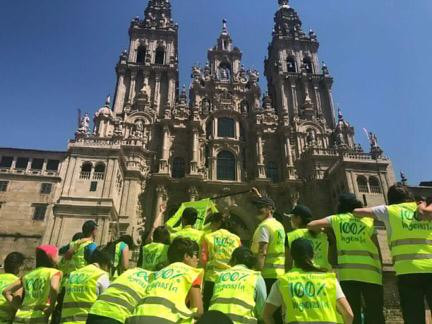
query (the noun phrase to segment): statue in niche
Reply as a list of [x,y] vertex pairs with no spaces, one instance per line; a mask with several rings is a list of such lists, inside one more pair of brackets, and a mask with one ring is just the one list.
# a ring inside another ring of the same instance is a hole
[[135,124],[135,129],[134,136],[137,137],[142,138],[143,136],[144,128],[144,124],[142,120],[138,120]]
[[249,105],[247,101],[245,100],[243,101],[242,101],[240,106],[241,112],[242,113],[248,113],[249,109]]
[[221,80],[228,80],[228,74],[226,69],[225,68],[221,68],[220,71]]
[[308,145],[311,146],[316,144],[316,135],[314,130],[310,129],[307,131],[307,135],[306,140]]
[[208,99],[206,98],[205,97],[202,101],[202,111],[204,114],[208,114],[210,111],[210,103]]
[[343,134],[340,132],[338,132],[336,136],[336,144],[340,146],[343,145],[345,145],[345,142]]

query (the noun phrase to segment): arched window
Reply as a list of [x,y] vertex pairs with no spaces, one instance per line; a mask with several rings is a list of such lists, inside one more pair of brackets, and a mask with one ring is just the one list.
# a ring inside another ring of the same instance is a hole
[[368,193],[369,192],[368,185],[366,177],[362,176],[358,176],[357,179],[357,184],[359,192],[366,193]]
[[80,178],[83,179],[90,179],[90,177],[93,166],[91,162],[86,161],[85,163],[84,161],[81,167]]
[[289,57],[287,61],[287,71],[293,73],[297,72],[296,71],[296,66],[295,59],[293,57]]
[[234,120],[230,118],[222,117],[223,118],[218,118],[218,136],[221,137],[225,137],[234,138],[235,136],[235,122]]
[[219,76],[220,80],[227,81],[231,79],[231,66],[229,63],[225,62],[224,62],[219,65]]
[[247,100],[243,100],[242,102],[241,100],[240,107],[240,112],[243,113],[249,113],[250,109],[250,106]]
[[105,164],[101,162],[97,163],[94,170],[93,179],[96,180],[102,180],[104,178],[105,170]]
[[156,50],[155,60],[155,64],[164,64],[165,60],[165,49],[162,47],[158,47]]
[[146,55],[146,47],[142,45],[138,47],[137,54],[137,58],[136,63],[140,64],[144,64],[145,63]]
[[272,182],[278,182],[279,180],[278,168],[275,162],[268,162],[266,166],[266,174],[267,178],[272,180]]
[[370,176],[372,177],[369,177],[369,186],[372,193],[381,193],[381,187],[380,182],[378,178],[374,176]]
[[235,181],[236,179],[236,173],[235,158],[233,154],[231,152],[227,151],[221,151],[217,156],[217,179],[220,180],[228,180]]
[[175,178],[183,178],[185,175],[185,162],[183,158],[179,157],[175,157],[173,160],[172,165],[172,177]]
[[312,73],[313,71],[311,59],[308,57],[307,57],[303,59],[303,65],[307,73]]

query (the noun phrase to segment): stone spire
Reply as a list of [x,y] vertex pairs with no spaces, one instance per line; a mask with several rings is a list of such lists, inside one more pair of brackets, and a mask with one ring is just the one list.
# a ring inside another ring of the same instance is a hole
[[225,20],[224,18],[222,21],[222,30],[220,35],[217,41],[217,48],[218,50],[227,51],[231,51],[232,49],[232,40],[230,35],[228,31],[227,22],[226,18]]
[[149,0],[148,5],[144,13],[144,25],[147,27],[151,27],[161,29],[172,28],[176,27],[172,19],[171,10],[171,4],[169,0]]
[[278,0],[279,8],[275,15],[274,21],[275,25],[273,33],[273,36],[287,36],[293,38],[305,37],[305,34],[302,30],[302,23],[297,13],[294,9],[289,6],[289,0]]

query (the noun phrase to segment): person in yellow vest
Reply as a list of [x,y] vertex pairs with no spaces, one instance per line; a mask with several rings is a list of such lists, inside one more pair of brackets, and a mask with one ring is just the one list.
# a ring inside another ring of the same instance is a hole
[[62,310],[61,319],[61,323],[74,324],[85,324],[90,309],[96,301],[98,296],[102,294],[110,285],[109,278],[109,272],[111,265],[111,260],[110,255],[98,247],[92,254],[90,260],[90,264],[78,270],[72,272],[67,279],[65,286],[65,293]]
[[317,267],[325,269],[329,271],[331,268],[328,257],[329,249],[329,244],[327,235],[321,231],[315,232],[307,229],[307,224],[311,222],[313,218],[311,210],[307,207],[303,205],[297,205],[292,209],[290,218],[291,226],[294,230],[287,234],[287,241],[288,245],[286,253],[287,259],[287,268],[290,269],[292,265],[292,260],[290,254],[290,248],[293,241],[299,238],[304,238],[310,241],[314,249],[314,257],[313,262]]
[[300,238],[293,241],[291,247],[291,253],[294,263],[294,268],[278,279],[272,287],[264,309],[264,320],[265,324],[274,324],[273,315],[278,307],[282,306],[284,319],[284,323],[317,323],[336,324],[338,311],[342,316],[345,324],[351,324],[353,320],[353,315],[349,304],[338,282],[334,273],[328,273],[324,270],[316,267],[313,263],[313,247],[310,241],[304,238]]
[[167,253],[170,242],[170,234],[167,228],[163,226],[160,226],[155,229],[153,233],[153,242],[142,246],[140,255],[138,263],[142,268],[150,271],[154,271],[159,270],[169,264],[168,263]]
[[121,324],[125,323],[126,319],[131,316],[134,309],[140,301],[144,299],[147,294],[147,288],[152,279],[154,272],[142,269],[137,267],[126,271],[115,280],[98,298],[90,310],[86,324]]
[[[343,291],[351,306],[354,313],[354,324],[362,324],[362,313],[364,314],[365,320],[364,324],[383,324],[385,321],[383,310],[384,304],[384,297],[382,281],[382,269],[380,251],[372,218],[357,219],[352,213],[355,208],[362,206],[362,202],[358,201],[355,195],[350,193],[345,193],[340,195],[339,199],[338,214],[322,219],[314,221],[308,224],[308,228],[312,230],[318,230],[321,228],[331,228],[335,234],[338,258],[337,272]],[[364,302],[364,309],[362,312],[362,299]]]
[[126,322],[130,324],[178,323],[191,323],[203,314],[203,307],[201,293],[201,288],[203,277],[203,269],[197,269],[199,260],[198,256],[199,252],[199,248],[197,243],[187,238],[180,237],[173,240],[168,250],[168,258],[170,265],[155,273],[152,281],[147,288],[147,296],[140,302]]
[[230,263],[232,268],[219,273],[215,282],[214,291],[211,301],[210,311],[220,311],[228,316],[235,324],[248,323],[257,323],[257,321],[262,319],[262,315],[267,295],[265,282],[260,273],[256,271],[252,270],[256,263],[256,258],[248,248],[244,247],[239,247],[234,250]]
[[205,232],[194,228],[197,218],[198,214],[196,209],[189,207],[184,210],[182,216],[182,228],[176,232],[171,234],[171,241],[178,237],[183,237],[188,238],[196,242],[201,249],[202,239]]
[[424,299],[428,302],[430,308],[432,308],[432,222],[426,220],[422,220],[416,212],[418,207],[412,195],[406,186],[398,184],[389,188],[388,193],[388,204],[370,208],[359,208],[354,210],[354,216],[364,219],[364,217],[370,217],[384,223],[386,227],[388,239],[395,268],[403,318],[406,324],[425,324],[425,306]]
[[36,269],[28,273],[4,290],[3,295],[12,306],[18,310],[15,316],[13,323],[48,323],[50,316],[54,309],[61,282],[62,274],[56,267],[59,260],[58,251],[55,246],[47,245],[41,245],[36,248]]
[[18,276],[24,263],[25,258],[24,255],[18,252],[12,252],[5,257],[4,264],[4,273],[0,273],[0,323],[11,323],[15,315],[16,309],[12,308],[9,303],[3,295],[3,291],[9,286],[18,280],[19,280]]
[[106,251],[111,255],[113,267],[112,265],[110,276],[112,280],[116,278],[129,268],[130,253],[134,249],[135,245],[134,246],[133,238],[129,235],[122,235],[119,239],[107,244]]
[[215,213],[210,216],[210,226],[211,232],[205,235],[202,242],[201,259],[201,263],[205,269],[203,298],[204,304],[204,309],[208,310],[213,293],[214,284],[220,272],[230,268],[229,262],[233,251],[241,245],[241,241],[239,237],[233,233],[233,226],[228,217],[226,217],[221,213]]

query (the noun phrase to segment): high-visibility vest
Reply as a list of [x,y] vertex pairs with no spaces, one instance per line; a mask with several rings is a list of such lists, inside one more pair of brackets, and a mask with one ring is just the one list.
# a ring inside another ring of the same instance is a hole
[[291,245],[294,240],[301,238],[305,239],[311,242],[313,247],[314,252],[314,256],[313,261],[316,266],[322,268],[326,270],[330,270],[331,266],[328,260],[329,245],[327,235],[323,233],[319,233],[315,235],[315,236],[311,234],[309,230],[304,228],[300,229],[297,229],[287,234],[288,245],[291,249]]
[[259,225],[254,234],[251,249],[253,253],[258,254],[259,247],[258,236],[261,228],[264,227],[268,230],[270,236],[265,261],[264,267],[262,271],[262,277],[270,279],[277,279],[285,273],[285,231],[283,225],[274,218],[268,218]]
[[324,323],[326,324],[337,323],[336,292],[337,281],[335,273],[327,273],[305,272],[296,268],[283,275],[276,283],[283,300],[285,307],[285,319],[284,323],[314,323],[319,324]]
[[220,229],[216,231],[209,234],[205,235],[203,240],[206,244],[208,249],[208,261],[206,265],[205,272],[205,280],[214,282],[217,278],[219,273],[230,268],[229,263],[232,253],[235,249],[241,245],[241,241],[238,236],[224,229]]
[[71,260],[70,272],[77,270],[87,265],[87,261],[85,259],[85,250],[87,246],[93,243],[93,241],[88,239],[80,239],[82,240],[75,241],[70,243],[70,246],[74,248],[75,252],[72,257]]
[[139,268],[135,268],[126,271],[115,280],[98,298],[92,307],[89,313],[92,314],[109,318],[116,320],[122,323],[124,323],[128,317],[130,317],[135,308],[138,304],[146,295],[146,289],[152,278],[153,272]]
[[194,241],[201,247],[201,243],[204,233],[203,231],[199,230],[196,229],[191,226],[186,226],[180,230],[176,232],[171,234],[171,243],[175,238],[180,237],[188,238]]
[[50,301],[49,296],[51,289],[51,280],[53,276],[61,272],[56,269],[43,267],[39,267],[25,275],[22,279],[24,294],[24,299],[21,306],[17,312],[13,323],[48,323],[48,316],[42,311],[52,303],[56,301]]
[[199,277],[203,275],[203,270],[191,267],[181,262],[176,262],[155,273],[154,278],[147,289],[147,295],[135,309],[134,314],[127,320],[127,324],[153,323],[193,323],[193,312],[186,306],[185,301],[194,281]]
[[13,310],[9,303],[3,295],[3,291],[10,285],[19,279],[18,277],[12,274],[6,273],[2,274],[0,274],[0,323],[8,323],[12,320],[15,313],[15,310]]
[[419,221],[416,216],[416,211],[417,207],[416,203],[404,203],[400,204],[387,206],[391,231],[390,244],[395,270],[397,275],[420,273],[432,273],[432,222],[426,221]]
[[330,222],[336,237],[336,241],[338,257],[338,277],[340,281],[357,281],[382,285],[382,268],[380,259],[378,249],[372,240],[374,233],[374,222],[372,218],[356,218],[351,213],[334,215],[330,217]]
[[66,283],[65,290],[65,294],[62,309],[61,323],[76,324],[85,324],[90,310],[97,298],[97,282],[101,276],[109,274],[93,264],[89,265],[84,267],[71,273]]
[[249,269],[245,266],[241,265],[237,265],[228,270],[221,272],[216,279],[211,304],[209,310],[219,311],[225,314],[236,324],[241,324],[245,323],[249,324],[257,323],[257,319],[254,312],[256,303],[255,300],[255,291],[257,279],[260,275],[260,273]]
[[168,261],[167,257],[167,253],[169,245],[161,243],[154,242],[146,245],[142,248],[142,261],[141,268],[151,271],[155,271],[158,265],[162,263],[166,266],[166,264]]
[[116,244],[115,249],[114,255],[113,266],[111,270],[110,278],[111,280],[115,280],[120,274],[120,271],[125,269],[122,269],[122,248],[121,250],[122,245],[126,245],[125,244],[124,242],[120,242]]

